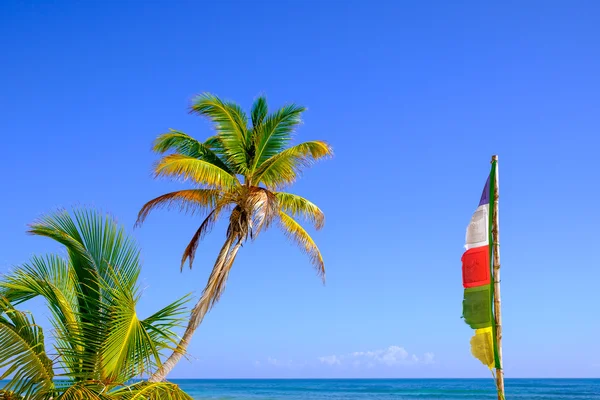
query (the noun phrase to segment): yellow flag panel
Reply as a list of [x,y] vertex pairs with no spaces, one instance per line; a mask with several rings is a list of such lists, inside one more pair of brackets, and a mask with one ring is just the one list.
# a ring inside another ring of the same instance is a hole
[[493,331],[491,327],[479,329],[475,329],[475,335],[471,339],[471,351],[473,356],[481,361],[485,365],[492,370],[494,367],[494,358],[493,335]]

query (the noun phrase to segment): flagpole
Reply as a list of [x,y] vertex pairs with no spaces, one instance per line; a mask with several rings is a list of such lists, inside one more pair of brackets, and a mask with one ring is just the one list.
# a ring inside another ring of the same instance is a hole
[[492,224],[493,254],[493,279],[494,301],[494,311],[495,331],[497,347],[497,356],[499,363],[496,367],[496,383],[498,391],[498,400],[505,400],[504,393],[504,377],[502,359],[502,329],[501,306],[500,283],[500,261],[499,208],[498,204],[499,196],[498,155],[492,155],[492,163],[496,163],[496,171],[494,175],[495,182],[493,184],[495,189],[493,199],[491,199],[493,203]]

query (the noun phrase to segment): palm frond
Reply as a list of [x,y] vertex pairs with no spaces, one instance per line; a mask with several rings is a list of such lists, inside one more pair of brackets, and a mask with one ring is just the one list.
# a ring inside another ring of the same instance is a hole
[[[161,366],[162,350],[185,352],[178,345],[179,338],[173,331],[183,323],[185,297],[170,304],[142,320],[135,310],[140,294],[136,283],[140,268],[139,253],[135,244],[112,219],[92,211],[77,210],[72,214],[61,212],[46,216],[31,226],[30,232],[55,239],[67,247],[69,259],[65,260],[57,256],[35,257],[0,280],[0,379],[11,378],[0,392],[0,398],[43,400],[113,400],[113,389],[146,373],[151,373]],[[57,357],[53,363],[45,353],[43,331],[28,314],[16,310],[13,303],[21,303],[36,297],[43,297],[52,312],[53,342]],[[190,399],[174,385],[153,389],[143,389],[135,385],[126,391],[141,399]],[[53,365],[68,380],[54,381]]]
[[117,390],[110,393],[111,399],[118,400],[194,400],[175,384],[168,382],[141,382]]
[[63,210],[43,217],[38,221],[30,226],[29,233],[36,235],[45,236],[55,240],[67,247],[72,266],[75,272],[82,291],[85,296],[92,295],[99,296],[98,283],[99,279],[107,279],[111,277],[107,274],[109,266],[119,269],[121,278],[126,280],[131,287],[138,276],[140,267],[139,250],[136,244],[115,221],[112,217],[103,215],[97,211],[81,209],[73,212],[74,219],[68,212]]
[[326,143],[322,141],[311,141],[299,144],[289,148],[271,157],[259,166],[252,178],[252,182],[255,184],[263,183],[268,189],[277,189],[293,183],[304,168],[312,166],[314,162],[322,158],[333,154],[331,147]]
[[54,213],[46,215],[37,221],[30,225],[29,234],[48,237],[64,245],[68,249],[69,257],[76,265],[75,266],[80,281],[93,280],[96,269],[95,261],[85,247],[79,231],[74,221],[66,210],[60,210]]
[[155,177],[167,177],[179,179],[184,181],[189,179],[200,185],[205,185],[211,188],[226,190],[240,184],[238,179],[224,170],[208,162],[178,154],[172,154],[162,158],[155,167]]
[[281,226],[283,231],[288,238],[292,240],[308,255],[311,262],[317,270],[318,275],[322,278],[323,282],[325,281],[325,269],[322,256],[316,244],[309,234],[304,229],[303,227],[290,216],[281,210],[279,214]]
[[198,246],[200,241],[211,231],[218,219],[221,211],[222,207],[218,207],[213,209],[205,219],[197,230],[184,251],[181,261],[180,271],[183,270],[183,267],[186,261],[189,260],[189,267],[191,270],[196,252]]
[[117,223],[110,215],[104,215],[96,210],[76,209],[73,213],[81,234],[83,244],[94,260],[100,280],[117,285],[113,278],[118,275],[118,284],[133,289],[139,275],[141,268],[140,251],[136,243],[131,236],[127,235],[124,228]]
[[154,151],[162,154],[172,150],[176,153],[193,158],[204,160],[224,170],[230,174],[233,174],[227,165],[219,158],[218,153],[214,151],[208,143],[203,143],[184,133],[170,128],[169,133],[162,134],[155,139],[153,146]]
[[164,349],[177,350],[178,336],[173,330],[180,327],[185,321],[187,313],[186,303],[190,300],[189,294],[175,301],[141,321],[141,324],[148,334],[153,345],[160,351]]
[[110,396],[97,393],[97,391],[83,383],[77,383],[66,388],[55,400],[110,400]]
[[300,196],[291,193],[281,192],[276,192],[275,195],[277,199],[280,209],[293,217],[299,216],[312,223],[318,231],[320,229],[324,226],[325,217],[323,212],[315,204]]
[[117,284],[101,282],[106,293],[102,301],[101,308],[106,310],[106,329],[102,344],[101,356],[103,381],[108,382],[121,382],[151,371],[160,366],[160,352],[165,349],[176,349],[178,338],[173,329],[179,327],[183,321],[181,317],[184,310],[183,306],[188,299],[185,297],[172,303],[145,319],[140,319],[135,308],[140,296],[137,289],[119,284],[120,279],[116,270],[113,280]]
[[77,280],[73,270],[66,261],[57,256],[50,255],[46,257],[33,257],[30,263],[19,267],[0,281],[0,293],[14,305],[39,296],[44,298],[53,315],[51,320],[55,333],[55,346],[61,354],[60,348],[69,348],[68,354],[75,354],[71,360],[66,360],[67,356],[63,353],[62,367],[70,373],[76,373],[75,369],[81,366],[79,362],[82,358],[83,348],[80,344],[81,329],[77,304]]
[[203,144],[209,148],[217,154],[221,155],[225,155],[225,151],[226,151],[221,140],[220,136],[217,134],[206,139],[203,143]]
[[191,112],[207,117],[215,124],[215,128],[222,144],[225,150],[228,161],[235,166],[237,174],[245,174],[249,167],[246,152],[249,147],[249,135],[247,127],[248,123],[246,115],[237,103],[225,102],[216,96],[205,92],[192,101]]
[[4,276],[0,284],[0,294],[13,304],[19,304],[35,297],[40,296],[44,298],[55,316],[64,322],[66,326],[76,325],[77,318],[74,312],[77,306],[76,289],[77,281],[73,271],[65,260],[55,255],[49,255],[45,257],[34,256],[29,264],[25,264]]
[[[80,232],[74,220],[66,210],[61,210],[52,214],[45,215],[35,223],[31,224],[28,233],[35,235],[48,237],[64,245],[67,249],[71,266],[77,279],[77,289],[78,312],[83,316],[83,320],[96,321],[99,319],[98,311],[89,303],[92,301],[99,301],[99,275],[97,261],[86,247]],[[93,354],[93,348],[88,351]]]
[[251,119],[254,130],[255,129],[260,126],[263,122],[268,113],[267,100],[265,96],[260,96],[256,98],[251,108]]
[[45,353],[43,330],[37,325],[32,317],[15,309],[6,298],[0,296],[0,370],[4,370],[4,374],[0,374],[0,381],[12,375],[12,377],[3,389],[27,398],[36,399],[53,392],[53,375],[52,362]]
[[277,112],[267,116],[263,123],[259,126],[254,128],[255,155],[254,156],[253,169],[255,169],[267,160],[282,151],[291,140],[294,127],[301,123],[301,114],[306,108],[292,104],[281,108]]
[[[159,354],[157,349],[150,345],[150,339],[136,313],[136,301],[135,294],[125,287],[112,287],[108,285],[106,290],[111,292],[110,298],[106,300],[106,335],[102,342],[101,357],[101,376],[103,381],[110,382],[118,382],[133,376],[137,376],[152,369],[154,365],[159,363]],[[93,329],[93,325],[88,328]]]
[[110,382],[120,381],[125,377],[136,376],[152,370],[154,365],[159,364],[159,352],[150,344],[150,338],[136,315],[134,299],[123,297],[108,310],[113,315],[108,322],[107,336],[102,349],[102,368],[103,380]]
[[[64,244],[68,249],[70,265],[77,282],[76,287],[77,306],[73,312],[77,315],[79,329],[72,329],[65,333],[59,329],[56,339],[56,347],[61,356],[62,366],[73,379],[81,379],[92,376],[97,379],[102,377],[98,370],[105,336],[110,328],[111,315],[105,311],[114,305],[113,301],[116,295],[132,297],[140,270],[139,250],[134,242],[116,222],[113,218],[92,210],[74,210],[73,217],[65,211],[46,216],[31,226],[31,233],[50,237]],[[122,307],[128,307],[128,303],[124,302]]]
[[1,389],[0,390],[0,400],[25,400],[23,397],[12,391]]
[[235,175],[237,170],[235,164],[228,159],[227,150],[223,145],[222,141],[218,133],[215,135],[210,137],[203,142],[204,145],[216,154],[227,167],[227,171],[230,171],[232,175]]
[[214,208],[220,196],[220,191],[212,189],[192,189],[190,190],[182,190],[165,194],[158,197],[146,203],[139,212],[137,217],[136,226],[141,225],[153,209],[164,207],[179,207],[180,211],[193,214],[197,210]]

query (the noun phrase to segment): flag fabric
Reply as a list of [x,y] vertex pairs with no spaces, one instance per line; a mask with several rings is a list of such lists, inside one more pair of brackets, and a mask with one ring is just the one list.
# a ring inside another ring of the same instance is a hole
[[473,356],[481,361],[485,365],[489,367],[487,368],[493,369],[495,364],[494,349],[493,343],[494,339],[493,331],[491,327],[486,327],[488,328],[476,329],[475,334],[471,339],[471,351]]
[[494,301],[492,262],[492,242],[493,238],[491,234],[492,214],[492,206],[490,199],[494,198],[495,184],[496,162],[493,162],[491,171],[483,190],[478,207],[475,211],[467,228],[466,237],[465,251],[462,257],[462,275],[464,291],[463,302],[463,319],[475,332],[470,342],[472,355],[491,369],[499,366],[493,309]]

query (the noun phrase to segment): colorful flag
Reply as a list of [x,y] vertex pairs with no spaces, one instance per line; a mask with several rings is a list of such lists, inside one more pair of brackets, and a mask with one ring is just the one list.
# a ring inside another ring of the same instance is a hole
[[462,257],[462,272],[464,292],[463,303],[463,317],[465,321],[476,332],[471,341],[471,351],[474,356],[491,369],[499,365],[493,313],[494,299],[492,263],[492,237],[491,232],[492,214],[492,205],[489,200],[494,198],[496,165],[495,161],[484,188],[478,207],[474,213],[467,228],[466,237],[465,251]]

